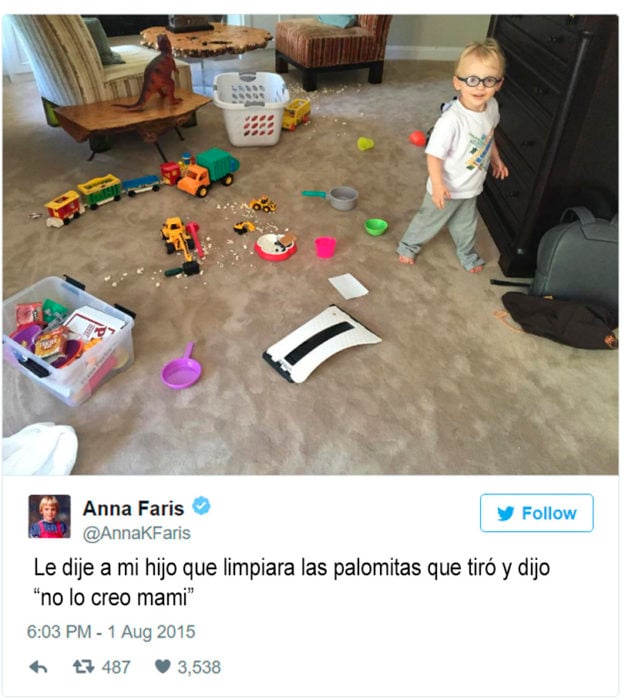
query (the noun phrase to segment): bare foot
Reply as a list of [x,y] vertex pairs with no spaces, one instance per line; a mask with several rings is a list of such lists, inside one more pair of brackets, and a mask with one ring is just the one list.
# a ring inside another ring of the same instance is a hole
[[469,270],[469,272],[475,274],[480,273],[483,271],[484,267],[484,265],[478,265]]
[[406,256],[399,255],[398,258],[399,262],[403,264],[413,265],[416,263],[415,262],[414,258],[413,258]]

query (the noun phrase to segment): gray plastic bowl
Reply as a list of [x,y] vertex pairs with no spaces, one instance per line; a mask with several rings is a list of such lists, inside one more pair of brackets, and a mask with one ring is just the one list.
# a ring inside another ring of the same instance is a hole
[[358,197],[358,193],[355,189],[348,187],[343,186],[339,187],[334,187],[329,191],[328,196],[330,203],[335,209],[346,211],[355,208]]

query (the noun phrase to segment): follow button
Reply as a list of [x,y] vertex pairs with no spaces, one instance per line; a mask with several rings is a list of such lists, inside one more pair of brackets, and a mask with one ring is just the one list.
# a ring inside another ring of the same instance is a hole
[[591,494],[505,493],[490,493],[481,495],[480,504],[480,527],[483,532],[591,532],[594,527],[594,499]]

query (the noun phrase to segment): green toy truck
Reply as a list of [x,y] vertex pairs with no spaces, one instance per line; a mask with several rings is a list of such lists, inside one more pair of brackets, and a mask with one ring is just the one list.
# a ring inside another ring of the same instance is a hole
[[184,191],[201,198],[205,197],[211,184],[219,180],[226,186],[230,186],[234,180],[233,173],[239,169],[241,163],[229,153],[219,148],[212,148],[198,154],[195,159],[195,164],[189,166],[184,177],[178,180],[177,187]]

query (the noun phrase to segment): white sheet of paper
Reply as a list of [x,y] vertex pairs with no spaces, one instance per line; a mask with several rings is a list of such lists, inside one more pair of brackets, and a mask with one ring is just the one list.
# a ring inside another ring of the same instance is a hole
[[369,292],[354,276],[348,273],[346,274],[329,278],[329,280],[334,287],[338,290],[345,299],[349,299],[365,295]]

